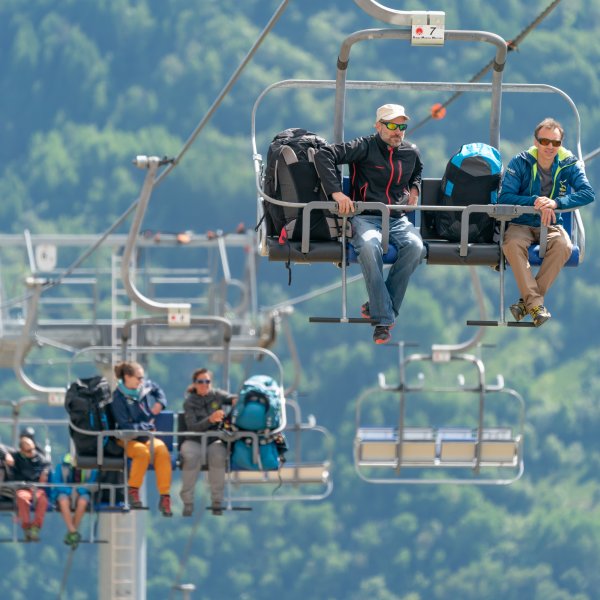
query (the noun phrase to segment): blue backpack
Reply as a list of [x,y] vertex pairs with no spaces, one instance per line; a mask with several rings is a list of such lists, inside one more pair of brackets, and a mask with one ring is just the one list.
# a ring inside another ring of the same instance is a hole
[[234,428],[241,430],[254,431],[274,430],[281,426],[282,400],[283,393],[279,385],[273,378],[263,375],[255,375],[246,380],[243,385],[231,414],[231,422]]
[[280,465],[280,458],[276,443],[275,441],[268,441],[262,438],[259,443],[259,462],[254,462],[252,443],[252,439],[239,439],[234,442],[230,460],[230,467],[232,471],[241,470],[277,470]]
[[[478,142],[463,145],[451,158],[447,164],[441,184],[439,205],[444,206],[466,206],[474,204],[496,204],[502,169],[501,155],[497,149],[487,144]],[[461,212],[435,212],[435,228],[438,235],[444,239],[453,242],[460,242],[461,228]],[[493,239],[495,220],[484,213],[473,213],[469,221],[469,242],[480,243],[491,243]]]
[[278,470],[281,465],[287,461],[285,455],[288,450],[287,441],[282,431],[274,436],[270,435],[265,436],[261,435],[258,436],[258,461],[255,462],[255,458],[253,454],[252,438],[245,438],[236,440],[233,444],[230,460],[230,467],[232,471],[241,470]]

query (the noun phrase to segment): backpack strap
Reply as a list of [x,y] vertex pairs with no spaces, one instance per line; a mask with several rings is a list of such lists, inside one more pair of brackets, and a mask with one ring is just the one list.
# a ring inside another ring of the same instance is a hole
[[[316,151],[314,147],[311,147],[307,149],[308,162],[312,164],[314,169],[317,174],[318,179],[316,185],[314,189],[314,193],[318,193],[322,186],[321,182],[320,177],[318,177],[318,172],[316,169],[315,161],[314,159]],[[324,190],[323,193],[324,195]],[[326,199],[326,195],[325,196]]]
[[291,265],[291,245],[290,245],[286,228],[285,229],[285,225],[281,230],[279,235],[278,242],[281,245],[286,245],[288,252],[288,257],[285,263],[285,267],[288,272],[288,286],[290,286],[292,278]]
[[[286,145],[282,145],[280,152],[280,154],[287,166],[297,163],[298,159],[295,152],[290,146]],[[310,159],[310,152],[312,149],[314,157],[314,149],[310,148],[308,149],[309,161]]]

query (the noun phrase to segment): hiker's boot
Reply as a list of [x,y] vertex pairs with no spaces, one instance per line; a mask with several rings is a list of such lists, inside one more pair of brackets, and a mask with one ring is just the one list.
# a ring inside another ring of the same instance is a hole
[[370,320],[371,316],[370,315],[369,303],[367,300],[361,307],[361,311],[360,313],[362,318],[369,320]]
[[40,527],[39,527],[35,525],[30,525],[28,532],[28,536],[26,532],[26,537],[28,537],[29,541],[36,542],[40,541]]
[[211,506],[212,514],[216,516],[221,516],[223,513],[222,503],[217,501],[213,501]]
[[171,504],[170,495],[166,494],[160,495],[159,505],[159,509],[163,516],[168,517],[172,517],[173,515],[171,508]]
[[193,504],[188,504],[187,502],[184,506],[182,514],[183,517],[191,517],[193,514]]
[[391,337],[391,333],[390,332],[391,326],[385,325],[376,325],[374,329],[373,337],[373,341],[377,344],[385,344],[390,341]]
[[130,487],[128,491],[128,498],[129,504],[131,508],[138,509],[144,507],[140,499],[139,488]]
[[539,305],[532,308],[529,312],[531,315],[535,326],[540,327],[544,323],[551,318],[551,315],[544,305]]
[[528,312],[525,303],[521,297],[518,301],[510,306],[509,309],[512,315],[516,322],[519,322],[527,316]]
[[78,546],[81,539],[80,533],[76,531],[74,532],[69,532],[65,535],[64,542],[65,544],[70,546],[72,550],[75,550]]

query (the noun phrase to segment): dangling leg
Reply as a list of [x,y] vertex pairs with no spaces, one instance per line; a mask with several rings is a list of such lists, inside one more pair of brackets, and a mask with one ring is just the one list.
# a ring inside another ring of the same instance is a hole
[[531,271],[528,255],[529,246],[533,243],[539,241],[539,232],[536,236],[535,228],[522,225],[517,225],[513,224],[508,227],[505,233],[503,245],[503,250],[506,258],[511,267],[521,296],[528,311],[533,307],[543,303],[543,297],[540,293],[537,282]]
[[407,289],[410,277],[420,263],[424,256],[424,245],[419,233],[406,216],[390,219],[390,243],[394,245],[398,252],[398,256],[387,277],[386,284],[391,300],[394,316],[398,315]]
[[567,261],[570,257],[572,250],[572,243],[564,228],[560,227],[548,227],[547,244],[546,252],[539,270],[535,278],[542,299],[540,304],[545,304],[544,299],[547,292]]
[[382,325],[392,325],[394,321],[394,315],[391,300],[383,276],[383,255],[381,241],[381,217],[359,216],[352,218],[353,233],[352,242],[357,254],[364,278],[369,298],[369,310],[370,318]]
[[163,441],[155,438],[154,441],[154,464],[156,475],[157,487],[160,495],[159,508],[164,517],[168,517],[172,516],[170,500],[170,491],[172,476],[172,469],[170,452]]
[[213,514],[221,514],[221,508],[223,501],[224,495],[225,475],[227,463],[227,454],[226,445],[220,440],[216,440],[208,446],[208,478],[211,494],[211,502],[213,509]]
[[200,470],[204,462],[201,451],[202,447],[199,442],[189,439],[183,442],[180,451],[182,459],[180,496],[184,504],[183,516],[191,516],[193,511],[194,499],[194,491]]

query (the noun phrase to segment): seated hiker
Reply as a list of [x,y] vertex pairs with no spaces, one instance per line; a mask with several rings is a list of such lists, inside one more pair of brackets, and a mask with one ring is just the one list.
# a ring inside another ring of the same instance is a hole
[[14,459],[15,450],[7,445],[0,444],[0,482],[4,480],[9,478],[5,477],[15,464]]
[[[419,198],[423,166],[418,149],[415,145],[404,140],[408,117],[402,105],[386,104],[377,109],[374,135],[358,138],[349,142],[324,146],[315,154],[315,165],[325,192],[338,203],[340,215],[353,215],[355,201],[383,203],[389,205],[416,205]],[[421,236],[404,213],[391,211],[389,225],[389,243],[397,248],[397,258],[385,280],[383,271],[382,220],[380,212],[368,211],[352,217],[353,243],[367,288],[368,301],[362,305],[361,316],[376,321],[372,338],[377,345],[390,342],[392,329],[404,298],[410,277],[425,255]],[[350,164],[351,197],[343,193],[336,166],[341,164]]]
[[[144,385],[144,368],[136,362],[124,362],[116,364],[114,371],[119,383],[113,393],[113,401],[110,406],[118,429],[143,432],[155,430],[154,415],[162,409],[156,405],[166,406],[166,396],[157,384]],[[132,508],[142,508],[139,492],[151,458],[150,447],[152,441],[149,436],[141,434],[129,439],[126,444],[126,454],[132,461],[128,484],[128,498]],[[153,442],[154,448],[154,467],[156,471],[157,488],[160,495],[159,508],[164,517],[172,516],[170,497],[172,470],[169,450],[162,440],[155,438]]]
[[[39,535],[47,509],[48,501],[45,491],[38,487],[25,485],[16,490],[16,498],[18,517],[25,535],[25,541],[39,541]],[[43,454],[39,453],[34,442],[30,437],[22,436],[19,441],[19,451],[14,455],[13,480],[21,482],[47,483],[50,465]],[[30,522],[30,513],[32,502],[35,506],[34,519]]]
[[17,452],[12,448],[4,444],[0,444],[0,499],[9,499],[14,497],[14,491],[10,488],[6,487],[2,487],[2,482],[12,480],[12,469],[14,466],[14,456]]
[[[210,488],[212,512],[216,515],[222,514],[222,507],[227,459],[227,449],[225,444],[217,438],[209,438],[203,446],[200,437],[190,437],[181,443],[180,452],[182,459],[182,484],[180,495],[184,505],[183,516],[191,516],[193,512],[195,485],[202,465],[208,465],[208,480]],[[226,416],[225,407],[231,407],[237,397],[222,390],[212,388],[212,372],[205,368],[201,368],[192,373],[192,383],[187,389],[187,394],[184,404],[184,418],[187,431],[197,432],[214,431],[220,429]],[[202,454],[205,447],[206,453]]]
[[35,429],[31,426],[26,426],[21,429],[19,437],[27,437],[31,439],[34,443],[37,451],[40,455],[44,455],[47,460],[50,461],[51,457],[46,455],[45,449],[41,445],[36,438],[36,434]]
[[[595,195],[587,179],[583,164],[568,150],[562,146],[565,131],[559,122],[551,118],[546,118],[534,129],[534,142],[532,147],[516,156],[510,161],[503,179],[498,203],[531,206],[535,206],[539,214],[524,214],[509,223],[504,236],[503,247],[504,253],[513,271],[521,296],[517,302],[510,306],[510,311],[517,322],[529,315],[533,318],[534,326],[539,327],[552,316],[545,305],[545,295],[571,254],[572,246],[569,236],[563,227],[561,214],[553,211],[583,206],[593,201]],[[528,246],[540,242],[540,227],[543,223],[548,228],[546,252],[541,266],[534,278],[528,259]]]
[[[67,527],[67,532],[64,538],[64,543],[76,549],[81,539],[81,535],[78,531],[79,525],[87,509],[90,499],[90,490],[85,487],[79,487],[75,489],[71,486],[51,487],[50,492],[51,501],[56,503]],[[61,463],[57,465],[51,474],[50,481],[55,484],[62,483],[72,484],[77,483],[91,483],[97,480],[97,470],[84,470],[76,468],[72,463],[72,456],[68,453],[63,456]]]

